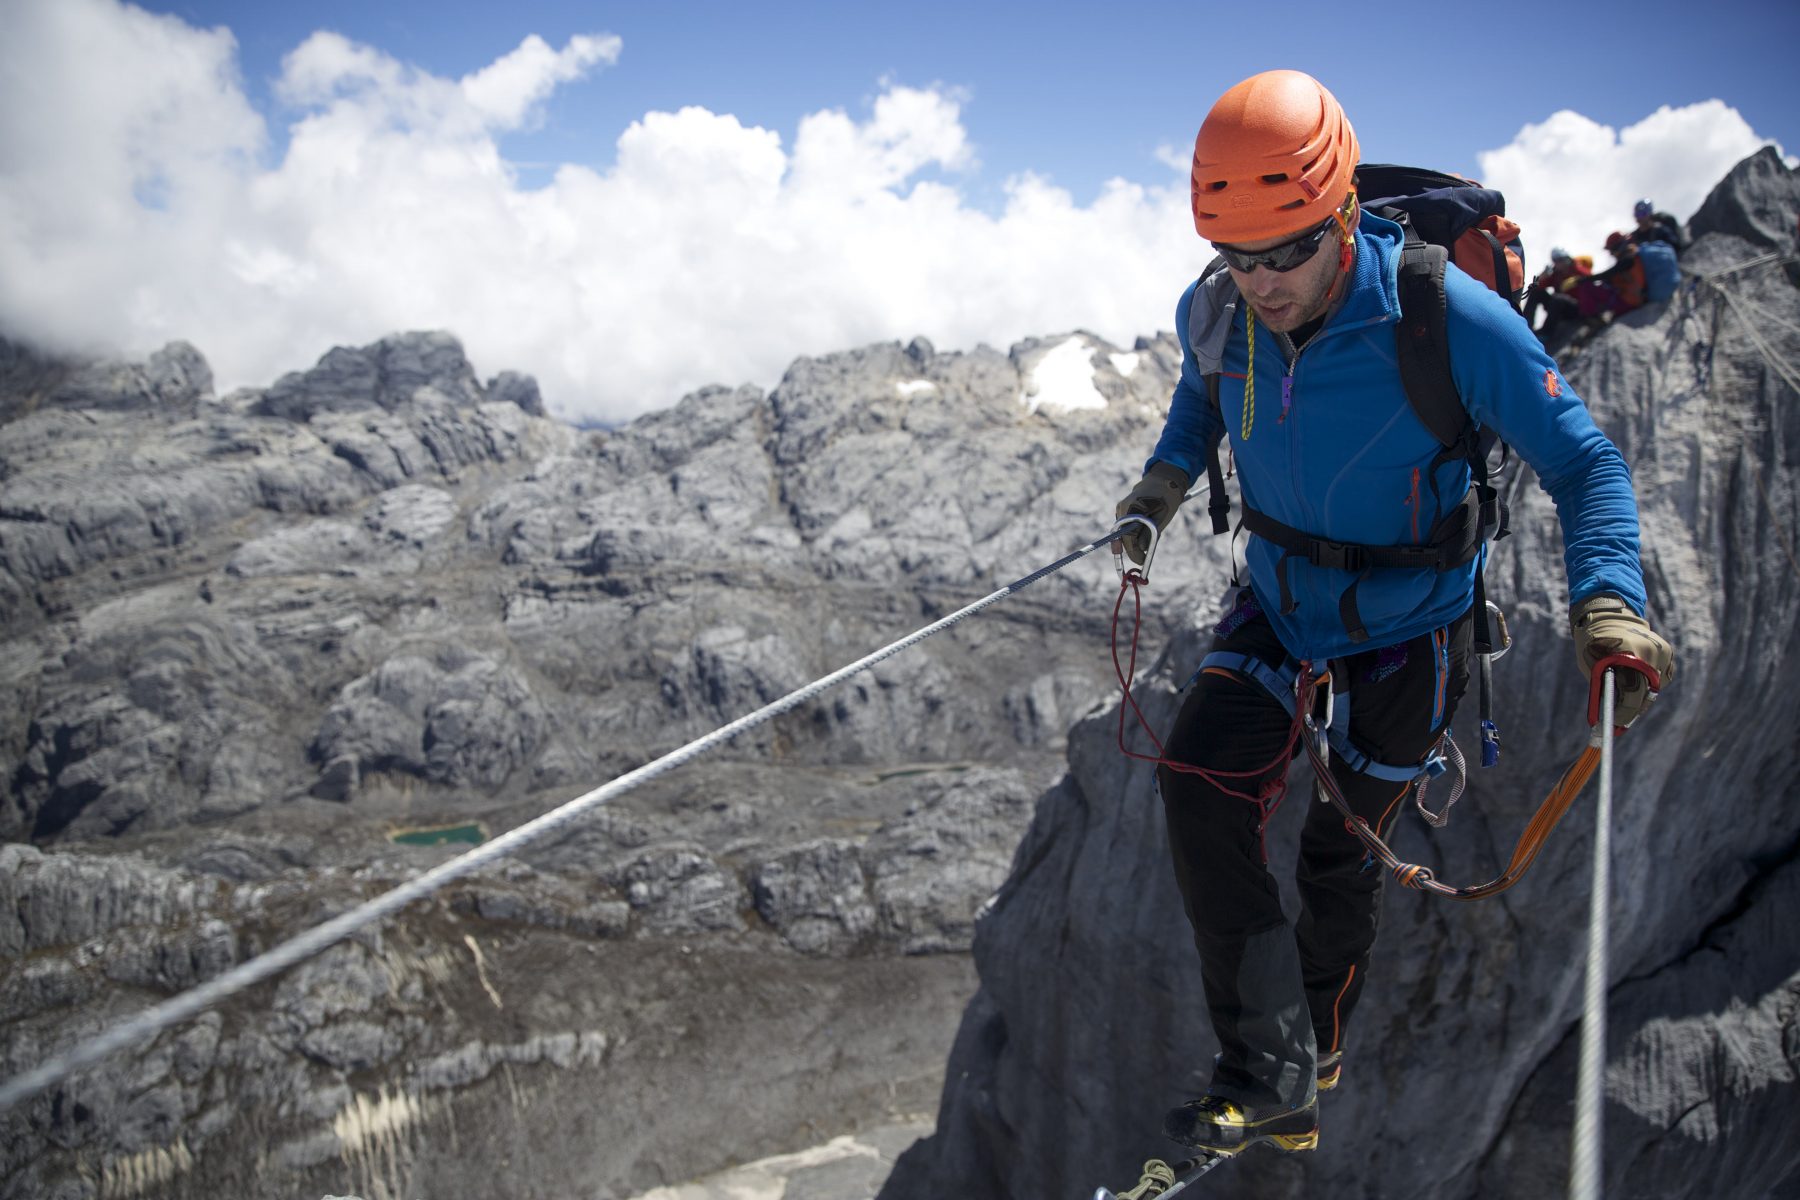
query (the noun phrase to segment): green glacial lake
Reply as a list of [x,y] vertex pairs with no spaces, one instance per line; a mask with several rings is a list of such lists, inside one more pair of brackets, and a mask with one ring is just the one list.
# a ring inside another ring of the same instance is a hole
[[391,841],[398,844],[425,846],[448,844],[478,845],[486,840],[487,834],[479,822],[397,831],[389,835]]

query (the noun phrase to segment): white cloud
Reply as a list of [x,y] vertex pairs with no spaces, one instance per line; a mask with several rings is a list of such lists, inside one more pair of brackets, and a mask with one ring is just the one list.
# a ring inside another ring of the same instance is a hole
[[[243,94],[233,38],[107,0],[13,0],[0,53],[0,329],[57,346],[145,352],[175,337],[194,341],[212,361],[221,387],[265,383],[340,344],[363,344],[396,330],[442,327],[461,336],[478,370],[535,373],[553,410],[571,419],[624,420],[708,383],[772,385],[792,358],[918,335],[957,350],[1084,328],[1119,345],[1172,325],[1175,298],[1210,255],[1189,220],[1185,153],[1172,147],[1154,186],[1114,180],[1087,206],[1035,174],[1009,179],[998,215],[973,208],[954,183],[976,160],[957,90],[885,83],[866,112],[819,111],[800,120],[792,138],[699,108],[647,113],[620,134],[611,168],[562,165],[543,187],[521,187],[499,138],[542,120],[548,97],[620,59],[619,38],[578,36],[558,50],[535,36],[463,79],[439,78],[335,34],[317,33],[289,53],[276,89],[289,123],[286,152],[272,160],[267,127]],[[1658,113],[1622,133],[1561,113],[1482,159],[1491,183],[1505,188],[1538,256],[1556,239],[1597,246],[1641,192],[1685,217],[1708,185],[1758,142],[1735,113],[1718,102]]]
[[551,91],[619,59],[617,37],[578,37],[558,51],[536,37],[460,81],[435,77],[333,33],[316,33],[287,56],[276,93],[293,111],[286,154],[266,162],[267,131],[237,82],[233,39],[105,0],[25,0],[1,61],[0,125],[0,328],[62,347],[108,346],[139,354],[177,336],[197,343],[213,363],[222,387],[264,383],[339,344],[359,344],[403,328],[446,328],[461,336],[480,371],[516,368],[537,374],[552,408],[570,418],[617,420],[663,406],[707,382],[772,384],[792,357],[920,334],[957,349],[1084,327],[1118,342],[1171,325],[1174,299],[1206,253],[1185,229],[1185,191],[1115,183],[1090,207],[1034,176],[1011,180],[998,217],[972,209],[943,178],[975,164],[957,91],[886,84],[867,113],[817,112],[801,121],[789,148],[778,133],[698,108],[649,113],[621,133],[610,170],[563,165],[546,187],[521,188],[496,137],[537,120]]
[[615,65],[623,43],[617,36],[577,36],[559,53],[536,35],[531,35],[514,51],[460,82],[462,91],[471,104],[497,128],[517,128],[526,121],[559,83],[577,80],[596,64]]
[[1736,110],[1715,99],[1678,108],[1665,107],[1619,132],[1572,111],[1559,111],[1541,123],[1524,126],[1510,145],[1478,155],[1482,182],[1507,194],[1509,215],[1523,227],[1530,274],[1547,264],[1550,248],[1561,245],[1576,254],[1592,253],[1600,267],[1611,263],[1603,248],[1608,232],[1633,228],[1632,208],[1638,198],[1647,198],[1685,222],[1732,166],[1770,141],[1757,136]]

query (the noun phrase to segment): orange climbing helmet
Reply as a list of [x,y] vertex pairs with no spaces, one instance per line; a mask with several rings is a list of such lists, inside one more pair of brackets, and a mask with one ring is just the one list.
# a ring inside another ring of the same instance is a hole
[[1197,233],[1211,242],[1241,243],[1298,233],[1332,216],[1351,190],[1360,149],[1352,126],[1335,97],[1312,76],[1293,70],[1271,70],[1254,75],[1232,87],[1213,106],[1196,137],[1191,178],[1192,209]]

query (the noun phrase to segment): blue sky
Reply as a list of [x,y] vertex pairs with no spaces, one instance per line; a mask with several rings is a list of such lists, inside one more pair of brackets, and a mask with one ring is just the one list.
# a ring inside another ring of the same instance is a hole
[[[1237,78],[1278,65],[1311,71],[1349,110],[1368,158],[1453,169],[1505,188],[1536,260],[1555,242],[1593,250],[1643,193],[1685,218],[1731,164],[1767,140],[1800,150],[1799,5],[1515,4],[1412,19],[1334,4],[911,4],[880,9],[841,4],[338,2],[281,5],[192,1],[8,0],[8,37],[0,40],[0,262],[0,329],[53,347],[144,352],[177,337],[199,345],[224,387],[265,384],[328,350],[406,328],[450,328],[485,375],[511,368],[537,374],[553,412],[585,421],[620,421],[708,383],[773,385],[791,358],[923,334],[947,350],[1086,329],[1121,346],[1171,325],[1175,297],[1210,254],[1187,221],[1184,159],[1209,104]],[[1395,63],[1427,59],[1426,32],[1465,49],[1405,77]]]
[[610,164],[617,134],[645,112],[697,105],[790,135],[801,116],[824,108],[865,108],[884,78],[917,87],[940,83],[967,93],[966,119],[981,164],[965,185],[983,207],[998,203],[1004,178],[1027,169],[1048,176],[1085,204],[1109,177],[1152,178],[1158,147],[1189,143],[1212,99],[1235,79],[1275,66],[1305,70],[1324,80],[1351,112],[1370,160],[1414,162],[1473,175],[1478,151],[1507,145],[1522,126],[1566,107],[1616,129],[1658,109],[1719,97],[1738,110],[1758,133],[1800,151],[1800,3],[1520,3],[1442,8],[1443,17],[1415,18],[1415,54],[1443,39],[1470,47],[1455,63],[1408,80],[1375,57],[1397,58],[1406,38],[1398,16],[1335,3],[980,3],[922,0],[878,8],[835,2],[763,4],[684,0],[616,4],[515,0],[502,4],[464,0],[318,0],[300,5],[184,0],[142,5],[201,26],[228,25],[239,42],[246,85],[262,107],[284,56],[317,29],[332,29],[446,77],[476,71],[532,32],[559,46],[574,34],[611,32],[625,43],[616,66],[554,96],[537,131],[512,135],[502,143],[517,162]]

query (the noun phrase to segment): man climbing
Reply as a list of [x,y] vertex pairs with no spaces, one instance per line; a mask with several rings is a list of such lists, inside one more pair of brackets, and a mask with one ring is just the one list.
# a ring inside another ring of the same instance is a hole
[[[1450,542],[1466,533],[1469,459],[1446,452],[1411,409],[1395,358],[1402,227],[1358,208],[1358,140],[1337,101],[1318,81],[1297,71],[1269,71],[1236,84],[1214,106],[1196,137],[1192,177],[1193,220],[1229,266],[1188,288],[1176,310],[1184,360],[1165,426],[1142,479],[1117,507],[1166,527],[1221,437],[1230,439],[1250,535],[1244,554],[1249,577],[1217,627],[1213,653],[1187,689],[1157,775],[1179,885],[1201,960],[1206,1002],[1220,1048],[1206,1093],[1169,1113],[1167,1133],[1187,1145],[1230,1154],[1261,1140],[1296,1151],[1317,1145],[1317,1091],[1337,1084],[1348,1023],[1365,984],[1383,875],[1332,806],[1308,804],[1297,871],[1302,911],[1290,930],[1266,861],[1264,830],[1280,797],[1293,745],[1277,679],[1307,661],[1352,694],[1349,739],[1369,758],[1367,774],[1349,770],[1335,753],[1331,768],[1354,810],[1384,833],[1411,779],[1445,734],[1468,676],[1474,585],[1482,548],[1435,568],[1371,565],[1363,555]],[[1444,279],[1451,372],[1469,416],[1501,434],[1537,471],[1562,520],[1577,660],[1585,678],[1602,656],[1628,651],[1669,679],[1673,651],[1645,622],[1636,508],[1627,467],[1520,318],[1499,295],[1452,267]],[[1629,725],[1652,695],[1643,674],[1619,672],[1618,724]],[[1124,549],[1140,563],[1149,545],[1141,528]],[[1218,408],[1209,403],[1206,375],[1217,373]]]
[[1683,236],[1680,223],[1672,214],[1658,211],[1651,199],[1643,198],[1635,203],[1633,213],[1637,225],[1629,236],[1634,244],[1642,245],[1653,241],[1665,243],[1678,254],[1683,248]]
[[1591,258],[1583,263],[1561,247],[1551,249],[1551,266],[1539,274],[1531,283],[1523,311],[1527,325],[1534,325],[1539,311],[1544,313],[1544,322],[1538,332],[1540,340],[1547,344],[1553,340],[1560,326],[1578,318],[1580,314],[1579,303],[1573,294],[1582,277],[1592,274]]
[[1610,311],[1621,315],[1641,307],[1646,300],[1644,263],[1635,243],[1623,231],[1615,231],[1606,238],[1605,249],[1614,256],[1614,265],[1596,275],[1595,279],[1608,285],[1616,298]]

